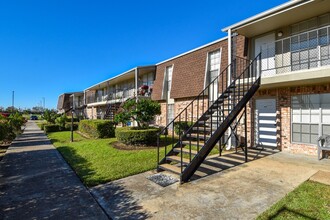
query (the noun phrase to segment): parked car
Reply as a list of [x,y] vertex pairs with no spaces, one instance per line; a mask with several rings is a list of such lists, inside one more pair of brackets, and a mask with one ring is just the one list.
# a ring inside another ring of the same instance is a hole
[[30,118],[30,120],[38,120],[38,117],[34,115],[33,114]]

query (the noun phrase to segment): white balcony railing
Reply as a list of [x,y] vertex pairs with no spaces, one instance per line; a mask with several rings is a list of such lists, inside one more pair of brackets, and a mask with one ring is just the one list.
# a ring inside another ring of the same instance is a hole
[[117,90],[105,95],[89,96],[87,98],[87,103],[90,104],[90,103],[105,102],[115,100],[122,100],[136,96],[135,95],[135,90],[136,89],[132,88],[131,89]]
[[261,67],[263,76],[269,76],[284,73],[300,70],[309,69],[330,65],[330,26],[324,27],[305,32],[282,39],[262,46],[261,51],[261,55],[262,63]]

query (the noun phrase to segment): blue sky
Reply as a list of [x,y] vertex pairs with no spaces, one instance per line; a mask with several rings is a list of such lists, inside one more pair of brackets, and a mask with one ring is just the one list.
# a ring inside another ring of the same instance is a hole
[[189,50],[225,36],[221,31],[222,28],[270,8],[286,2],[285,0],[255,0],[251,1],[243,0],[228,1],[210,0],[206,1],[194,0],[168,0],[164,1],[156,0],[142,0],[138,1],[128,0],[117,1],[111,0],[46,0],[0,0],[0,106],[5,107],[11,106],[11,94],[15,90],[15,107],[28,108],[39,105],[44,96],[47,108],[56,108],[58,95],[65,92],[80,91],[92,85],[121,73],[136,66],[154,64]]

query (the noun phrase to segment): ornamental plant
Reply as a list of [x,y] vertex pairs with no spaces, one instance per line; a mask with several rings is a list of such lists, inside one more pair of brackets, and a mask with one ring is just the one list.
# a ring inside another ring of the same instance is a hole
[[161,109],[160,104],[155,101],[148,99],[130,99],[126,101],[125,101],[121,108],[119,109],[118,113],[115,117],[115,122],[119,123],[120,122],[124,124],[126,124],[132,120],[137,122],[138,128],[140,129],[144,129],[149,127],[149,122],[153,120],[155,116],[161,114]]

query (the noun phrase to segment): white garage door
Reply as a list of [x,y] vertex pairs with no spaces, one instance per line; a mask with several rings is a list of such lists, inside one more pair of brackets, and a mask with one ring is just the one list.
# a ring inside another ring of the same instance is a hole
[[257,146],[269,146],[276,147],[277,140],[276,139],[276,100],[274,99],[258,99],[260,100],[256,100],[255,122],[255,138],[256,142],[255,142]]

